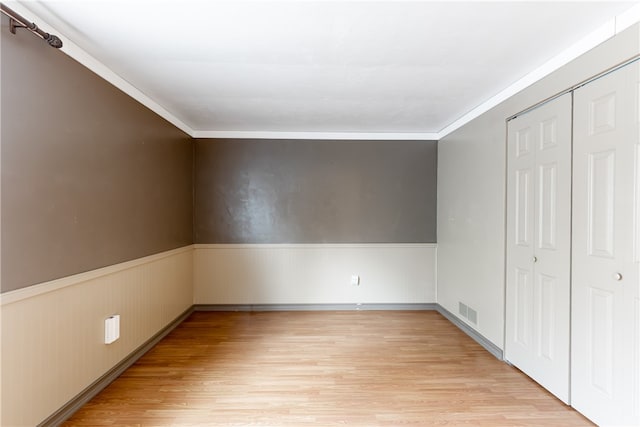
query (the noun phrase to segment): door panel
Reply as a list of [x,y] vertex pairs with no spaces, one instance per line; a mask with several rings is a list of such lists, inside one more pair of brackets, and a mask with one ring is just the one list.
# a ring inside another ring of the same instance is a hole
[[555,301],[555,289],[558,285],[557,278],[541,274],[538,277],[540,301],[539,305],[540,311],[538,318],[539,324],[538,328],[539,334],[538,356],[543,357],[550,361],[554,360],[554,356],[555,320],[555,314],[557,309],[557,305]]
[[614,236],[614,212],[615,206],[614,202],[615,184],[615,150],[609,150],[588,154],[588,169],[587,174],[589,186],[587,190],[588,206],[588,244],[590,256],[613,258],[614,254],[613,240]]
[[609,398],[613,398],[612,390],[613,380],[613,359],[612,355],[613,341],[613,298],[614,296],[612,292],[594,287],[589,288],[589,302],[590,330],[587,336],[589,340],[589,352],[587,353],[590,358],[587,364],[591,367],[590,377],[592,386],[598,389]]
[[538,208],[539,225],[538,230],[538,248],[553,250],[557,249],[556,245],[557,229],[557,179],[558,165],[556,161],[552,163],[539,166],[539,184],[538,189],[539,193],[538,198],[540,202]]
[[574,97],[574,180],[572,258],[572,405],[596,423],[606,425],[640,425],[640,366],[638,301],[640,293],[640,264],[638,258],[638,243],[640,232],[640,159],[638,155],[640,140],[638,121],[638,96],[639,68],[636,62],[596,80],[576,90]]
[[614,130],[616,126],[616,92],[611,92],[596,98],[590,100],[588,106],[588,125],[589,131],[588,135],[592,136]]
[[531,248],[531,232],[533,225],[531,221],[533,196],[532,191],[532,169],[520,169],[515,171],[515,210],[515,221],[516,223],[515,228],[516,232],[515,239],[517,245],[526,248]]
[[550,149],[557,147],[558,142],[557,125],[557,117],[553,117],[540,123],[540,130],[541,134],[540,141],[540,150]]
[[508,125],[507,242],[507,273],[505,358],[537,381],[566,403],[569,399],[570,212],[571,182],[571,95],[565,95],[510,121]]
[[514,316],[515,316],[515,342],[524,347],[528,347],[531,341],[530,335],[531,331],[530,323],[531,317],[531,311],[533,307],[533,296],[531,283],[532,275],[531,271],[518,268],[516,268],[516,274],[515,297],[516,304]]
[[530,154],[531,154],[531,135],[532,129],[528,126],[517,130],[515,135],[516,141],[516,158],[521,158]]

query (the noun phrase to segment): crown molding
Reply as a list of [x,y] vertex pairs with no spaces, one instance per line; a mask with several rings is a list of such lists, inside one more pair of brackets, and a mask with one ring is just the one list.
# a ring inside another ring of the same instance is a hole
[[514,83],[470,111],[443,129],[438,134],[438,141],[524,89],[541,80],[583,54],[640,21],[640,3],[610,20],[568,48],[558,54]]
[[62,32],[40,17],[31,8],[37,9],[38,3],[32,2],[28,3],[30,8],[26,7],[23,3],[14,0],[3,2],[8,6],[27,19],[37,23],[38,27],[47,32],[57,35],[63,42],[63,46],[60,50],[90,70],[122,91],[154,112],[190,136],[193,136],[193,130],[175,115],[120,76],[110,68],[91,55],[71,40]]
[[254,130],[250,131],[228,130],[194,130],[170,111],[141,91],[73,42],[60,31],[37,15],[38,2],[29,2],[29,9],[20,1],[10,0],[4,3],[27,18],[38,23],[39,27],[60,37],[64,44],[62,51],[154,112],[193,138],[213,139],[217,138],[234,139],[301,139],[324,140],[440,140],[522,90],[547,76],[581,55],[624,30],[640,21],[640,3],[607,22],[594,31],[525,76],[437,132],[299,132]]
[[192,136],[195,138],[210,139],[296,139],[319,140],[438,140],[438,133],[418,133],[396,132],[298,132],[276,131],[194,131]]

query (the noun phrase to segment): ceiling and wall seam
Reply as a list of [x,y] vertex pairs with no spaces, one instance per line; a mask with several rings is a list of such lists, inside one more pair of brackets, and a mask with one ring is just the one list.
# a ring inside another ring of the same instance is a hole
[[42,29],[48,32],[58,35],[64,44],[60,50],[101,77],[157,114],[193,138],[193,129],[161,105],[138,89],[133,85],[113,71],[110,67],[98,60],[76,44],[71,40],[62,32],[48,23],[22,4],[16,1],[4,1],[5,4],[26,18],[34,22]]
[[640,3],[638,5],[617,16],[566,49],[503,90],[473,109],[457,120],[438,132],[438,141],[477,117],[519,92],[532,85],[593,48],[640,21]]
[[4,3],[34,22],[46,31],[59,34],[64,43],[63,51],[68,55],[136,100],[193,138],[260,139],[309,139],[328,140],[332,139],[357,140],[361,139],[392,140],[440,140],[466,124],[527,87],[540,80],[579,56],[627,28],[640,21],[640,3],[617,16],[569,47],[503,90],[483,102],[437,132],[305,132],[246,130],[196,130],[182,120],[154,99],[147,95],[72,41],[67,36],[20,2],[13,0]]

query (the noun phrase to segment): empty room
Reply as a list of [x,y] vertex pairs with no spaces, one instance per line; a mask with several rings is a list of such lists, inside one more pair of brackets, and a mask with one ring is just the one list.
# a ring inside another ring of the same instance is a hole
[[2,1],[0,44],[0,426],[338,426],[464,425],[491,426],[640,426],[640,1],[181,0]]

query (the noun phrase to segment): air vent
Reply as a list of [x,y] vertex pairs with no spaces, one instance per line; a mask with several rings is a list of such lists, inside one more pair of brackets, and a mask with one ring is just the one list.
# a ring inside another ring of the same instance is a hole
[[467,320],[471,323],[475,325],[477,325],[477,311],[471,308],[465,304],[461,302],[459,302],[459,312],[460,316]]
[[476,324],[477,324],[477,313],[474,309],[468,308],[468,314],[467,318],[471,323]]
[[467,318],[468,312],[468,306],[461,302],[459,302],[459,313],[462,317]]

